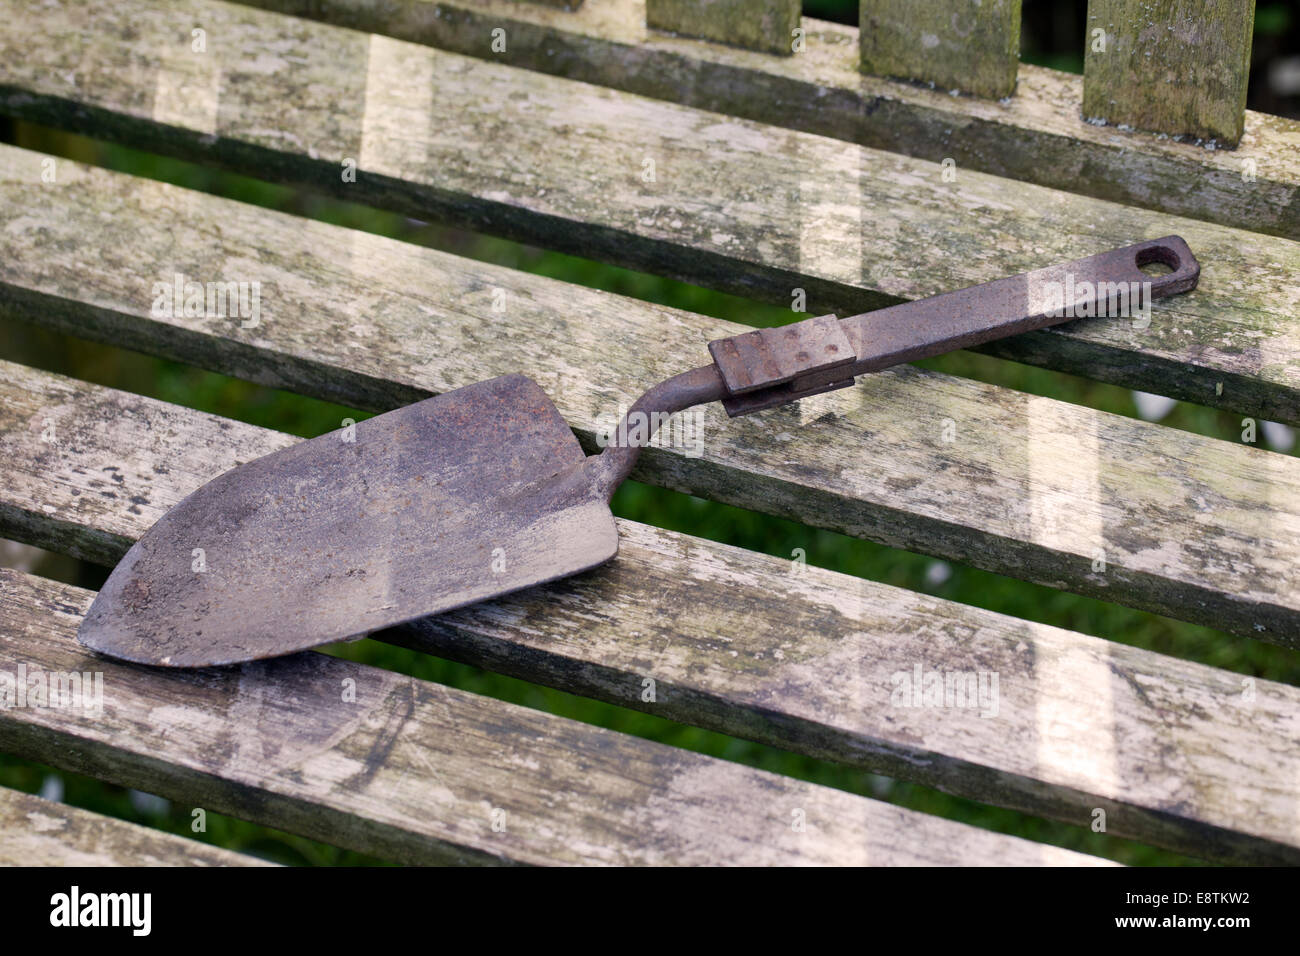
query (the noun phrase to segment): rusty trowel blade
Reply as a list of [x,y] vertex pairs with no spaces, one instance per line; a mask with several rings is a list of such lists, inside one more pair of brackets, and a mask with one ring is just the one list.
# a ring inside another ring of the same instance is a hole
[[156,666],[204,666],[267,658],[355,636],[589,569],[615,556],[617,529],[605,499],[587,487],[583,451],[542,388],[524,376],[512,375],[469,386],[360,422],[354,430],[329,433],[238,467],[214,479],[178,504],[129,550],[95,600],[79,631],[81,643],[112,656]]

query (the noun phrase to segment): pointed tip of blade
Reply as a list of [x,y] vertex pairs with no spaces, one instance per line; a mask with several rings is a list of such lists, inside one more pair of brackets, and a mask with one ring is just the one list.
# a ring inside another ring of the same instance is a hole
[[162,653],[148,649],[138,640],[124,639],[120,633],[87,626],[83,623],[77,634],[79,644],[100,655],[131,663],[164,668],[198,668],[226,666],[245,663],[260,659],[257,655],[240,656],[234,655],[209,655],[198,653],[192,648],[172,653]]
[[200,635],[173,635],[165,642],[156,639],[145,630],[130,626],[131,609],[118,606],[106,590],[99,593],[78,628],[77,639],[81,645],[99,654],[123,661],[157,667],[190,668],[229,665],[256,659],[253,655],[246,656],[213,654],[211,648],[200,643]]
[[160,653],[147,649],[139,639],[118,628],[111,626],[112,614],[106,614],[94,620],[89,613],[78,628],[77,637],[81,645],[99,654],[129,662],[163,667],[182,666],[203,666],[203,663],[189,664],[176,661],[173,655]]

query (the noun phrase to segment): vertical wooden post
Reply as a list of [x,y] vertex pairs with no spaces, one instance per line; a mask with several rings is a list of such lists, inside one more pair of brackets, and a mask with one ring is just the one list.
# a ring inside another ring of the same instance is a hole
[[652,28],[777,54],[789,55],[794,52],[794,32],[801,20],[801,0],[646,0],[646,23]]
[[985,97],[1002,98],[1014,92],[1019,60],[1021,0],[860,0],[861,69],[866,73],[929,82],[944,89],[956,89]]
[[1083,117],[1173,135],[1189,135],[1234,147],[1242,136],[1255,0],[1089,0],[1083,105]]

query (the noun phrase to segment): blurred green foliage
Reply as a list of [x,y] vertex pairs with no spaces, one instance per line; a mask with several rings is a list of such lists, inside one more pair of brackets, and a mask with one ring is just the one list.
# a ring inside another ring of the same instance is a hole
[[[613,506],[618,515],[786,558],[801,547],[811,564],[1273,680],[1300,684],[1300,654],[1137,611],[738,509],[632,482],[620,489]],[[369,640],[332,649],[338,655],[636,735],[994,829],[1132,863],[1178,864],[1195,861],[1101,834],[967,801],[910,783],[854,770],[669,721]],[[787,311],[649,275],[440,226],[267,183],[23,124],[0,122],[0,140],[241,200],[638,298],[755,325],[779,324],[795,318]],[[303,436],[332,430],[343,416],[365,417],[363,413],[164,360],[58,336],[0,317],[0,357]],[[190,807],[148,805],[116,786],[0,754],[0,784],[31,792],[53,787],[71,804],[293,865],[378,863],[382,861],[209,812],[207,833],[190,833]],[[1129,416],[1137,414],[1128,390],[968,353],[959,353],[922,363],[925,367]],[[1181,402],[1162,424],[1227,441],[1239,440],[1239,417]],[[99,586],[106,570],[51,556],[38,571],[90,587]],[[804,5],[810,15],[855,22],[857,4],[848,0],[815,0]],[[1054,51],[1027,37],[1026,60],[1072,69],[1069,49]],[[1280,5],[1261,3],[1257,30],[1285,31],[1291,25]],[[1027,21],[1036,4],[1026,3]]]

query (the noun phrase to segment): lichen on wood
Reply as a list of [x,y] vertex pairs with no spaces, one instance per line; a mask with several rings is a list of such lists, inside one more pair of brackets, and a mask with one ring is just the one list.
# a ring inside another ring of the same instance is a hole
[[1012,95],[1015,88],[1019,61],[1021,0],[863,0],[859,3],[861,68],[864,72],[934,84],[944,90],[956,90],[996,99]]
[[650,28],[783,55],[794,53],[795,31],[799,26],[801,14],[801,0],[645,0],[646,25]]
[[1089,0],[1082,111],[1088,120],[1210,141],[1229,148],[1237,145],[1243,135],[1246,98],[1250,62],[1255,0]]

